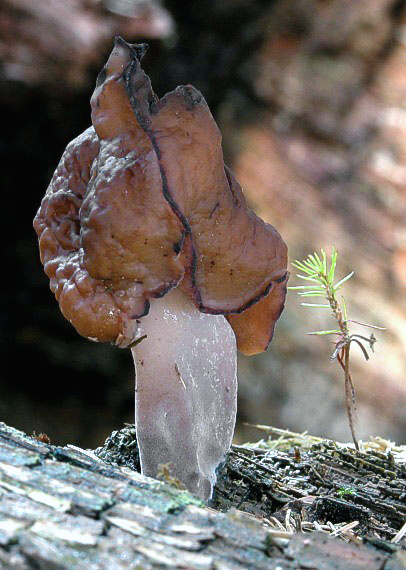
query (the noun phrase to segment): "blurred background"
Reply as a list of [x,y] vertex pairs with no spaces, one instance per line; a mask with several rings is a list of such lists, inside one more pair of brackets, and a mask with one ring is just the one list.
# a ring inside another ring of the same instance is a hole
[[[279,230],[288,245],[291,261],[322,247],[330,251],[333,243],[339,251],[338,278],[355,268],[356,274],[344,289],[351,318],[387,327],[386,332],[377,332],[376,354],[366,363],[356,346],[352,351],[353,378],[357,392],[359,437],[378,435],[406,443],[405,323],[406,269],[406,0],[192,0],[188,2],[167,0],[2,0],[0,7],[0,99],[2,127],[0,137],[1,223],[3,230],[0,329],[0,420],[31,433],[46,432],[55,444],[71,443],[86,447],[99,446],[110,432],[133,420],[134,372],[130,352],[92,343],[80,337],[60,313],[40,263],[32,220],[66,144],[91,124],[89,101],[98,72],[107,58],[115,35],[122,35],[127,41],[151,44],[143,63],[159,96],[181,84],[192,84],[202,91],[222,131],[225,158],[241,183],[251,207]],[[305,332],[333,327],[327,311],[301,307],[297,293],[290,292],[269,351],[261,356],[239,359],[239,420],[235,441],[260,438],[260,434],[243,423],[262,423],[349,441],[350,435],[345,412],[343,379],[338,364],[330,362],[331,337],[308,337]],[[369,330],[354,326],[354,331],[369,335]],[[293,270],[290,285],[299,284]]]

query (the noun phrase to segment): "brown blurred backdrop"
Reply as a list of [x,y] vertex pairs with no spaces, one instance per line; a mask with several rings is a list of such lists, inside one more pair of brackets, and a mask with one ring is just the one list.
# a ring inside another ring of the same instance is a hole
[[[89,101],[96,75],[105,61],[117,34],[132,42],[147,41],[151,47],[143,63],[159,96],[181,84],[191,83],[203,92],[222,130],[225,157],[242,184],[251,207],[280,231],[289,247],[291,261],[317,249],[338,247],[340,278],[354,268],[357,272],[346,288],[346,301],[352,318],[388,327],[386,333],[378,333],[376,353],[367,364],[355,347],[353,351],[353,377],[357,388],[360,437],[378,435],[406,442],[405,321],[406,258],[406,0],[213,0],[184,2],[149,0],[4,0],[0,4],[1,222],[3,226],[0,347],[0,420],[30,432],[46,431],[54,443],[72,443],[87,447],[99,445],[110,432],[133,420],[133,367],[129,352],[89,342],[79,337],[61,315],[39,261],[32,219],[66,144],[90,124]],[[240,383],[238,440],[259,438],[259,433],[244,426],[243,422],[259,422],[349,441],[341,375],[337,365],[328,359],[333,347],[327,338],[306,337],[306,331],[332,327],[327,313],[300,307],[300,300],[292,291],[269,351],[262,356],[240,359]]]

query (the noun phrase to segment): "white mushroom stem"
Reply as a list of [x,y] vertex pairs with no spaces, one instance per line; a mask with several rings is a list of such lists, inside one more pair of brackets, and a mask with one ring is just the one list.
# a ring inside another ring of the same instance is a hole
[[224,316],[201,314],[180,289],[175,289],[162,298],[152,300],[149,314],[141,319],[139,337],[147,336],[131,349],[136,367],[135,416],[137,438],[139,447],[142,473],[156,478],[161,466],[169,463],[170,474],[178,479],[193,493],[205,500],[211,497],[216,478],[216,469],[222,461],[230,447],[235,426],[237,389],[236,364],[236,343],[234,333]]

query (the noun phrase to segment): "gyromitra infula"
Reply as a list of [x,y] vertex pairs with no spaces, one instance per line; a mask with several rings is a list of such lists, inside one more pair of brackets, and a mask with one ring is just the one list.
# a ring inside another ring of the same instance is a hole
[[107,63],[99,75],[91,101],[93,125],[67,146],[33,224],[39,237],[41,259],[62,312],[80,334],[92,340],[131,348],[136,368],[136,428],[143,474],[156,477],[160,464],[170,463],[171,474],[204,500],[211,496],[216,477],[215,471],[230,446],[235,423],[237,386],[236,375],[236,347],[246,355],[266,350],[285,302],[287,250],[278,232],[248,209],[241,188],[223,161],[220,132],[201,93],[191,86],[182,86],[160,99],[152,92],[151,83],[139,64],[148,46],[128,44],[118,37]]

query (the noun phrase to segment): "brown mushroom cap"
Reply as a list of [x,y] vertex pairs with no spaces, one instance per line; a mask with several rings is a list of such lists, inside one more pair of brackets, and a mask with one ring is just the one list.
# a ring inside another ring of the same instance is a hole
[[120,50],[114,49],[103,72],[104,81],[97,85],[92,99],[94,103],[93,119],[96,129],[90,128],[68,146],[55,173],[33,224],[40,238],[41,257],[63,314],[83,336],[103,342],[112,341],[122,346],[128,345],[134,338],[137,326],[135,319],[148,313],[150,298],[161,296],[178,284],[184,274],[184,268],[178,257],[186,232],[163,195],[158,161],[149,138],[135,119],[126,94]]
[[269,294],[240,314],[228,315],[226,317],[236,336],[238,350],[248,356],[263,352],[268,348],[273,336],[276,323],[283,310],[286,294],[286,284],[287,280],[284,276],[283,281],[274,283]]
[[[186,232],[180,220],[173,212],[163,194],[159,161],[150,139],[135,118],[127,96],[123,68],[128,62],[127,50],[118,44],[113,51],[102,74],[103,80],[98,82],[92,98],[92,121],[100,142],[100,149],[94,169],[94,175],[90,181],[80,212],[81,232],[81,241],[84,252],[84,266],[92,277],[116,283],[123,279],[135,282],[142,286],[143,294],[146,298],[161,296],[179,283],[184,273],[184,267],[179,258]],[[146,311],[135,311],[134,316],[142,316]]]
[[[202,95],[191,86],[179,87],[159,100],[152,91],[150,81],[140,64],[146,45],[132,46],[118,38],[107,64],[99,77],[92,99],[92,120],[97,136],[91,128],[69,146],[54,176],[35,222],[45,268],[64,314],[83,335],[102,341],[113,340],[122,345],[130,344],[134,331],[133,320],[149,312],[148,298],[161,296],[179,283],[201,312],[230,315],[228,319],[236,334],[238,347],[245,353],[255,353],[266,349],[272,337],[274,325],[283,308],[287,275],[287,249],[278,232],[248,209],[240,187],[230,171],[224,166],[221,145],[221,135]],[[111,311],[109,326],[101,325],[102,318]],[[50,204],[58,196],[58,211]],[[78,315],[84,307],[86,316]]]

